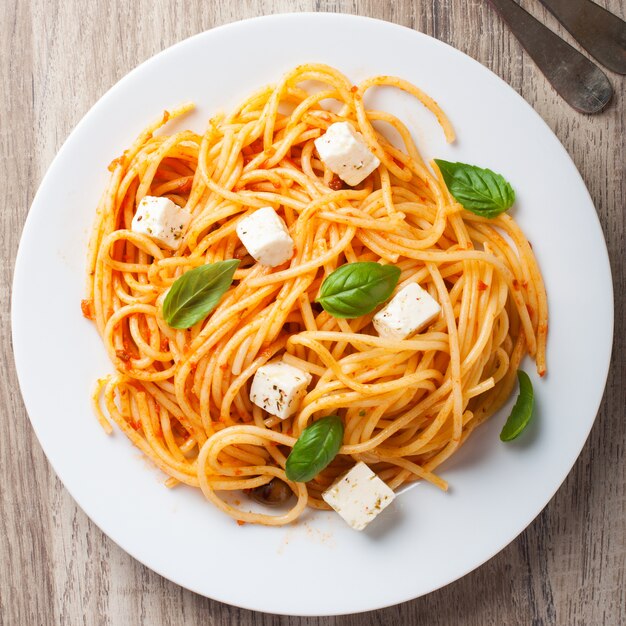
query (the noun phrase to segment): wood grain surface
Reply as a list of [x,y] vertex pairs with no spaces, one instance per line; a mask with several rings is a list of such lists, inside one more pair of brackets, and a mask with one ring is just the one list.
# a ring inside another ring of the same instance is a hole
[[[119,625],[340,625],[513,625],[518,624],[617,625],[626,623],[626,349],[624,216],[626,203],[624,78],[608,73],[617,93],[609,109],[597,116],[583,116],[573,111],[557,96],[485,0],[271,0],[112,0],[97,2],[86,0],[0,0],[0,197],[3,203],[0,236],[0,345],[3,368],[0,387],[0,623],[8,626],[96,624]],[[485,565],[455,583],[420,599],[376,612],[335,618],[288,618],[240,610],[188,592],[142,566],[116,546],[80,511],[50,468],[30,426],[18,389],[10,342],[10,294],[13,266],[21,228],[40,180],[68,133],[102,94],[133,67],[170,44],[217,25],[256,15],[303,10],[348,12],[371,16],[408,26],[445,41],[486,65],[518,91],[548,123],[574,160],[589,188],[600,217],[611,256],[616,300],[616,327],[612,368],[600,413],[589,439],[571,474],[548,506],[521,536]],[[574,41],[535,0],[521,3],[569,42]],[[599,0],[601,4],[624,17],[624,0]]]

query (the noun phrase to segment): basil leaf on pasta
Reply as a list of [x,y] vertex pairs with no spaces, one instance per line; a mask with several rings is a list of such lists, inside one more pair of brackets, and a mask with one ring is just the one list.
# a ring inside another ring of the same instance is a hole
[[304,429],[288,456],[285,469],[287,478],[295,482],[306,482],[312,479],[324,469],[335,458],[342,444],[344,429],[343,421],[336,415],[331,415],[320,419]]
[[337,318],[356,318],[371,312],[378,305],[387,300],[397,285],[401,273],[399,268],[391,265],[383,265],[373,262],[357,262],[344,265],[338,268],[324,280],[317,300],[328,313]]
[[506,442],[516,439],[523,431],[529,423],[532,416],[534,405],[534,391],[529,377],[523,370],[518,370],[517,374],[519,383],[519,395],[507,420],[500,434],[500,439]]
[[515,193],[510,184],[503,176],[490,170],[468,164],[435,159],[436,163],[440,170],[445,183],[453,197],[466,209],[478,215],[489,218],[493,218],[510,208],[515,200]]
[[163,302],[163,316],[168,325],[174,328],[181,329],[189,328],[202,319],[216,307],[223,294],[227,291],[232,282],[235,270],[239,264],[239,260],[232,259],[204,265],[186,272],[174,282]]

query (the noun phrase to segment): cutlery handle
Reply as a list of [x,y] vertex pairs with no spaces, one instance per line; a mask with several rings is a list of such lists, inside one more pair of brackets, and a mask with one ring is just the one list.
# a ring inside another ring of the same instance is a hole
[[586,50],[607,68],[617,73],[626,74],[626,22],[590,0],[540,0],[554,15]]
[[595,113],[601,111],[610,101],[613,91],[608,78],[597,66],[533,17],[512,0],[489,0],[554,88],[569,105],[582,113]]

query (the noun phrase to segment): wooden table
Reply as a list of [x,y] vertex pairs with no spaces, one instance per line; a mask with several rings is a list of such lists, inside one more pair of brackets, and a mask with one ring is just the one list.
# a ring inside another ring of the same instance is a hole
[[[0,237],[0,323],[3,374],[0,380],[0,476],[0,624],[11,626],[54,624],[245,625],[296,624],[339,625],[511,625],[515,624],[614,625],[626,622],[626,426],[626,361],[624,211],[626,203],[624,78],[610,74],[617,96],[604,114],[588,117],[574,112],[555,93],[484,0],[335,0],[278,0],[258,2],[148,0],[95,2],[87,0],[3,0],[0,7],[0,187],[3,204]],[[579,168],[598,210],[611,255],[616,295],[616,327],[613,364],[600,414],[577,465],[550,504],[520,537],[485,565],[454,584],[415,601],[373,613],[337,618],[282,618],[233,608],[191,593],[153,573],[120,550],[79,510],[50,468],[30,426],[18,390],[11,351],[9,305],[13,265],[23,222],[42,175],[72,128],[106,90],[140,62],[173,43],[214,26],[255,15],[302,10],[334,10],[371,16],[409,26],[452,44],[496,72],[533,105],[558,136]],[[535,1],[521,3],[570,42],[571,38]],[[600,0],[600,4],[625,17],[622,0]]]

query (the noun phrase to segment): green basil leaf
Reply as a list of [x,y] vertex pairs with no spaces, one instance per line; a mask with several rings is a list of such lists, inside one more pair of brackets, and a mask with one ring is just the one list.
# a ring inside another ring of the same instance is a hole
[[325,468],[335,458],[342,444],[344,429],[343,423],[337,415],[330,415],[313,423],[304,430],[296,442],[287,459],[286,466],[286,475],[288,479],[297,482],[306,482],[311,480]]
[[378,305],[387,300],[397,285],[401,273],[399,268],[391,265],[383,265],[373,262],[357,262],[344,265],[335,270],[324,280],[317,300],[328,313],[337,318],[356,318],[371,312]]
[[443,177],[445,183],[453,197],[466,209],[478,215],[489,218],[495,217],[510,208],[515,200],[515,192],[511,186],[504,177],[490,170],[467,164],[450,162],[443,160],[435,159]]
[[511,413],[500,434],[501,441],[510,441],[516,439],[527,426],[532,416],[534,404],[534,394],[532,384],[528,375],[523,370],[518,370],[517,374],[519,383],[519,394]]
[[216,307],[223,294],[227,291],[232,282],[234,273],[240,261],[232,259],[204,265],[186,272],[173,283],[163,302],[163,316],[168,325],[174,328],[181,329],[189,328],[202,319]]

